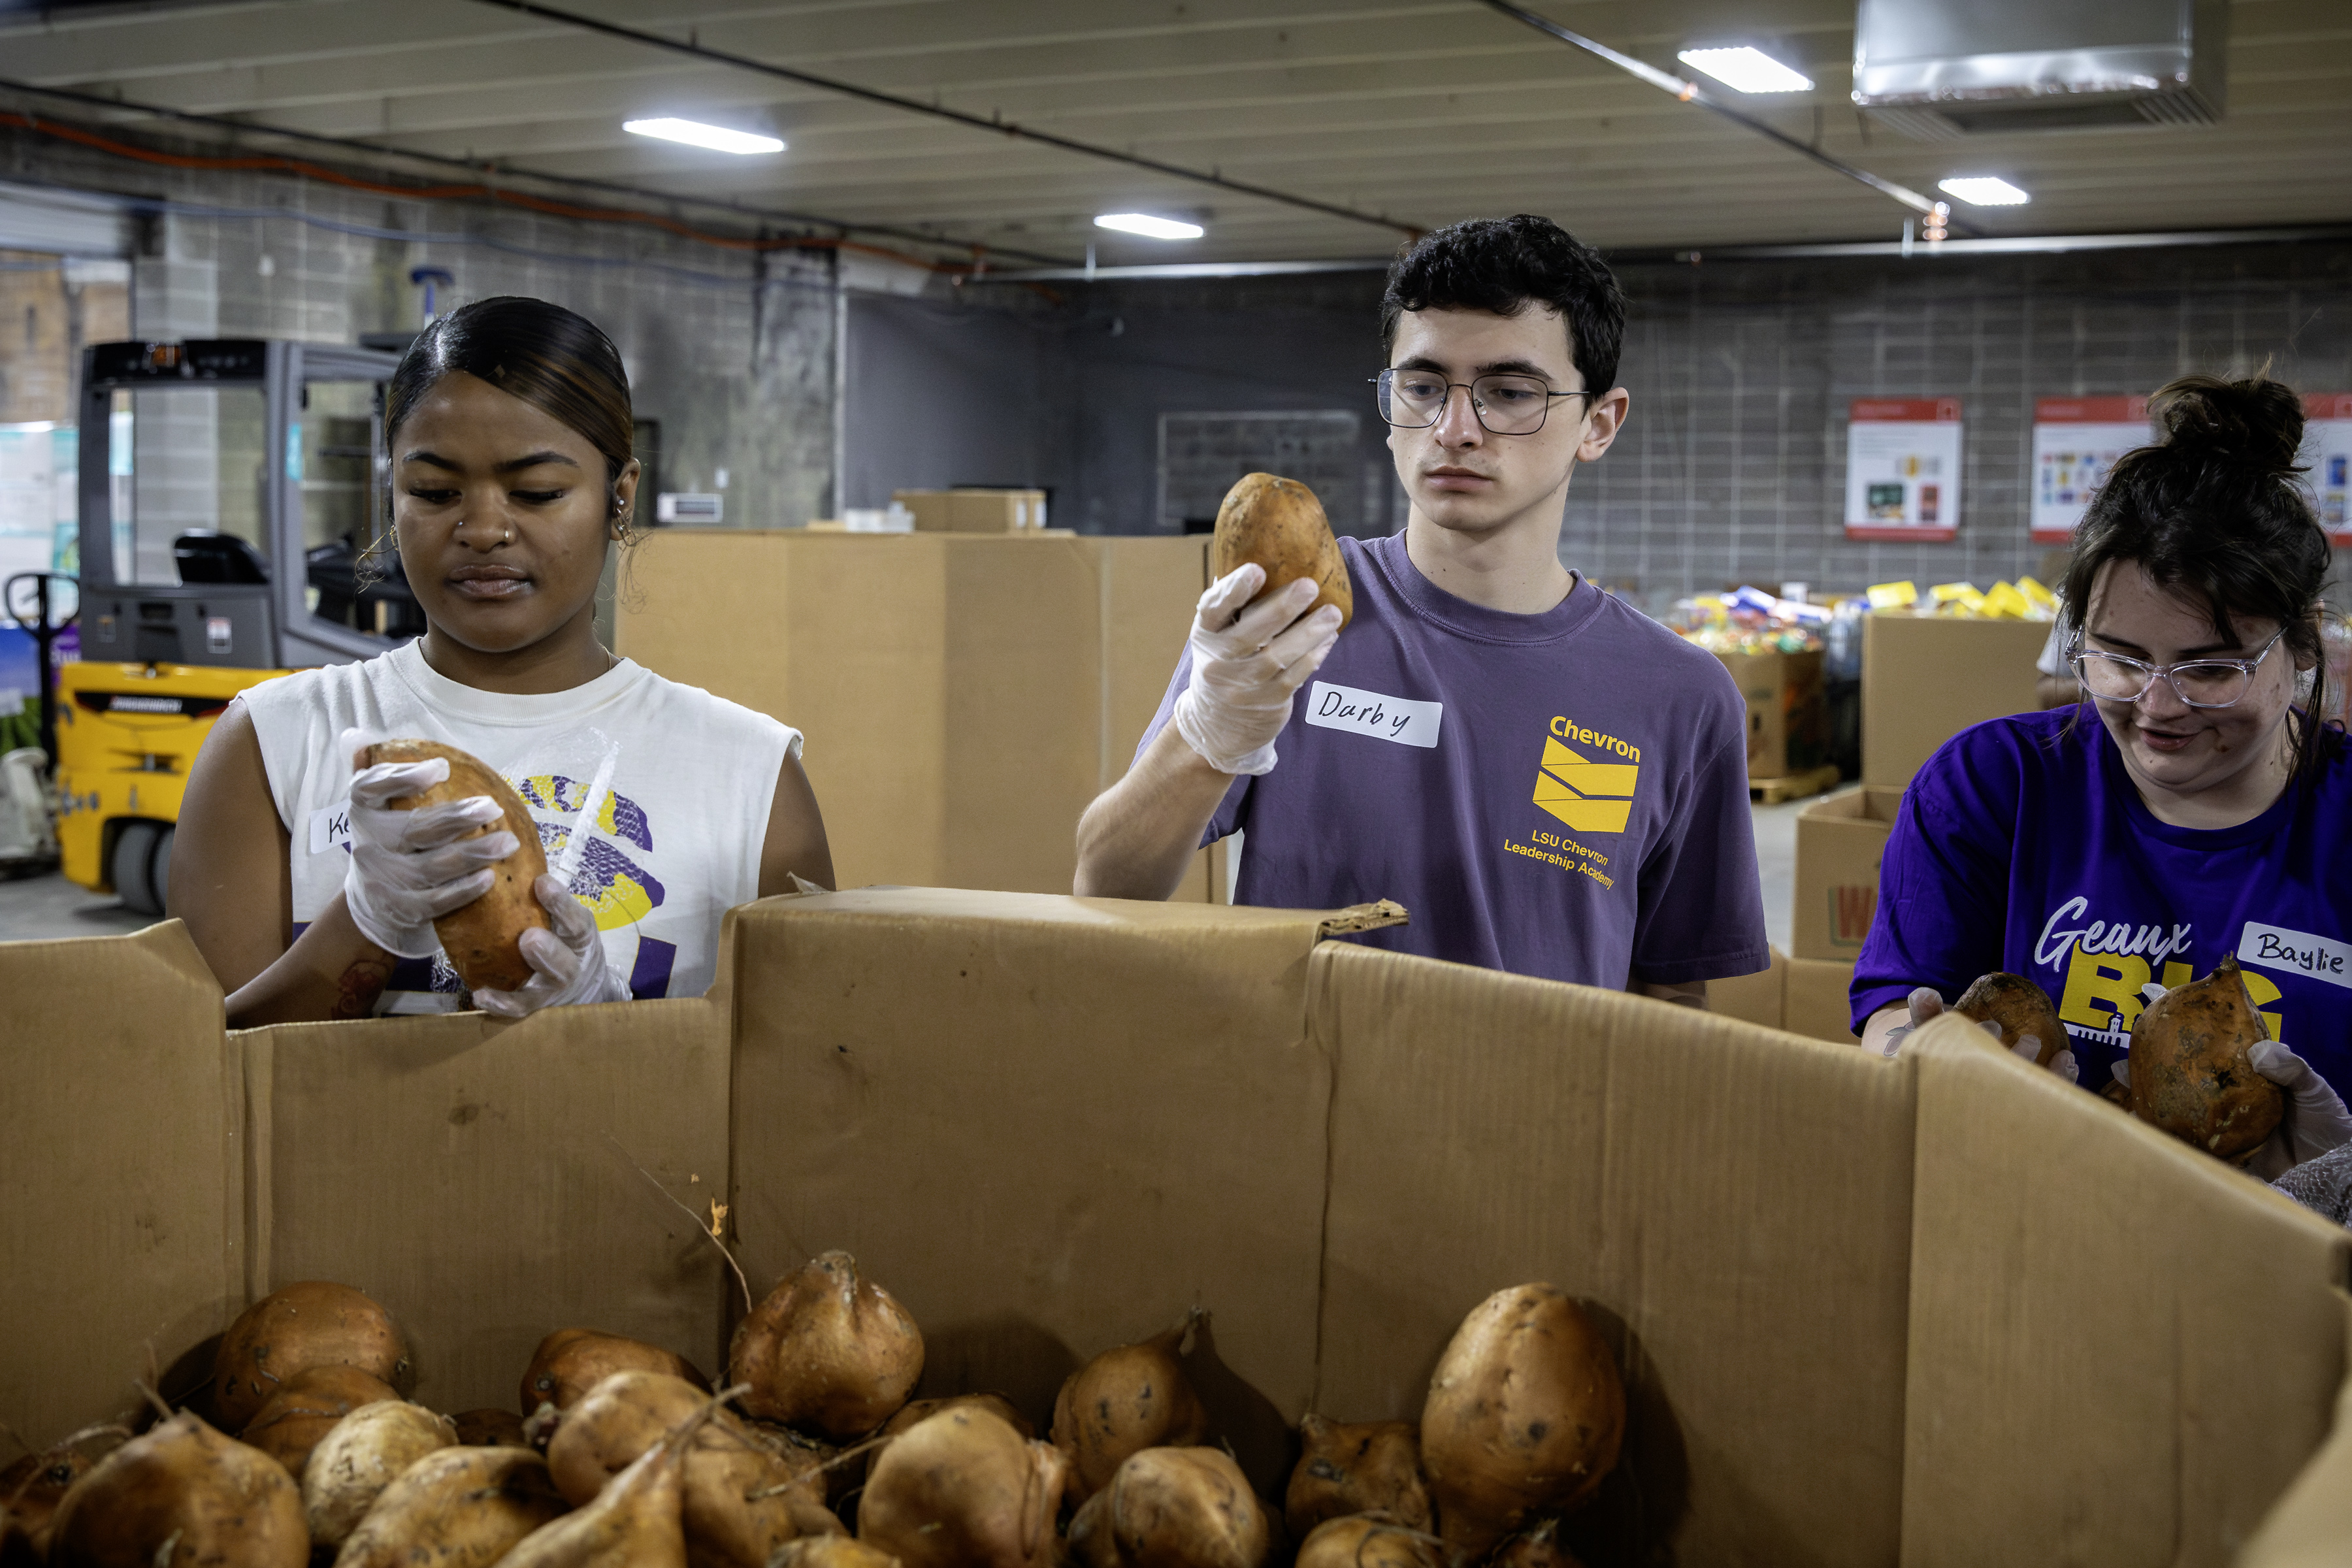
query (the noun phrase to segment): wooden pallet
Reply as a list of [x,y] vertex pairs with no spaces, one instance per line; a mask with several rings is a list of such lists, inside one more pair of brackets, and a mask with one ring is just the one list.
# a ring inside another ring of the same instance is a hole
[[1751,795],[1768,805],[1775,805],[1820,794],[1835,787],[1841,780],[1837,766],[1830,765],[1794,774],[1772,778],[1750,778],[1749,783]]

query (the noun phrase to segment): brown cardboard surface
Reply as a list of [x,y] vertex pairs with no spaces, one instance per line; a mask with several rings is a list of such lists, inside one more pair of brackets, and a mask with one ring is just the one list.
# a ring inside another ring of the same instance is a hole
[[1753,975],[1713,980],[1707,983],[1707,1010],[1712,1013],[1778,1030],[1784,1026],[1785,986],[1789,960],[1778,948],[1770,948],[1769,968]]
[[[633,552],[617,616],[618,650],[671,679],[701,687],[803,730],[805,767],[824,813],[840,886],[882,882],[1066,892],[1076,874],[1076,821],[1095,795],[1122,773],[1181,652],[1205,569],[1204,540],[964,534],[851,535],[804,531],[658,530]],[[1205,898],[1205,862],[1193,874]]]
[[1337,1058],[1318,1409],[1342,1420],[1418,1417],[1435,1360],[1465,1312],[1495,1289],[1541,1279],[1592,1302],[1633,1373],[1624,1470],[1574,1527],[1607,1543],[1590,1562],[1885,1563],[1895,1558],[1901,1480],[1906,1285],[1896,1258],[1910,1234],[1910,1075],[1849,1053],[1638,998],[1333,943],[1315,953],[1316,1034]]
[[173,920],[130,936],[0,943],[0,994],[7,997],[6,1091],[0,1099],[0,1253],[11,1284],[0,1310],[0,1422],[36,1447],[140,1405],[131,1380],[149,1376],[149,1345],[167,1369],[181,1350],[221,1331],[242,1307],[244,1207],[241,1089],[224,1036],[222,995],[182,924]]
[[1796,825],[1793,954],[1798,957],[1853,963],[1867,934],[1876,905],[1880,860],[1902,798],[1902,790],[1858,784],[1826,796],[1801,808]]
[[1307,963],[1322,918],[1310,912],[876,888],[750,906],[731,918],[737,972],[762,979],[740,989],[734,1102],[737,1251],[758,1290],[814,1252],[843,1247],[905,1303],[927,1335],[926,1392],[999,1388],[1044,1429],[1061,1379],[1094,1352],[1159,1331],[1193,1305],[1211,1310],[1224,1428],[1255,1481],[1279,1495],[1287,1436],[1312,1388],[1329,1077],[1326,1048],[1307,1034]]
[[1790,653],[1717,653],[1746,700],[1748,718],[1748,770],[1750,779],[1780,778],[1821,765],[1826,754],[1822,681],[1823,655],[1817,650]]
[[[2327,1443],[2303,1469],[2238,1560],[2239,1568],[2344,1568],[2352,1563],[2352,1378],[2348,1378],[2336,1400],[2334,1431]],[[2344,1298],[2347,1330],[2352,1331],[2352,1297]]]
[[1045,526],[1045,491],[1034,489],[964,489],[944,490],[894,490],[892,499],[913,513],[916,531],[987,533],[1034,531]]
[[698,1215],[724,1196],[728,1161],[728,1007],[724,975],[712,998],[556,1009],[509,1025],[478,1013],[274,1026],[231,1035],[247,1049],[269,1226],[255,1249],[255,1295],[296,1280],[329,1279],[358,1287],[383,1305],[408,1333],[418,1374],[415,1398],[441,1411],[516,1406],[519,1382],[541,1337],[559,1327],[588,1327],[663,1344],[717,1374],[724,1264],[685,1210],[664,1200],[640,1167]]
[[1882,612],[1864,616],[1862,702],[1863,781],[1872,784],[1900,789],[1944,741],[1974,722],[2038,710],[2036,660],[2049,635],[2048,623],[1962,618]]
[[1916,1567],[1981,1563],[1991,1509],[2003,1539],[2033,1545],[2037,1560],[2093,1563],[2227,1563],[2324,1440],[2347,1367],[2342,1287],[2352,1266],[2352,1235],[2050,1074],[1987,1047],[1956,1017],[1924,1026],[1904,1055],[1918,1060],[1918,1128],[1913,1230],[1904,1562]]
[[1790,959],[1784,994],[1784,1027],[1791,1033],[1828,1043],[1856,1045],[1859,1038],[1850,1030],[1851,987],[1853,965],[1851,961]]

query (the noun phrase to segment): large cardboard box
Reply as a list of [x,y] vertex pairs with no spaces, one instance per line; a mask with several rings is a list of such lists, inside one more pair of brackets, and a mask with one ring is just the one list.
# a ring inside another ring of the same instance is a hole
[[1821,766],[1827,756],[1822,677],[1823,655],[1818,650],[1786,653],[1717,653],[1746,700],[1748,729],[1748,769],[1750,779],[1780,778]]
[[1196,1381],[1255,1486],[1278,1496],[1299,1415],[1412,1419],[1452,1328],[1491,1290],[1544,1279],[1586,1301],[1627,1372],[1629,1419],[1621,1467],[1569,1531],[1585,1562],[2221,1564],[2292,1488],[2291,1510],[2263,1541],[2310,1540],[2352,1482],[2352,1453],[2327,1436],[2344,1372],[2350,1234],[1939,1019],[1894,1062],[1645,999],[1422,960],[1328,939],[1389,912],[1236,909],[902,889],[768,900],[732,914],[709,998],[551,1011],[514,1025],[448,1015],[229,1032],[184,931],[0,947],[12,1089],[0,1102],[0,1219],[16,1289],[0,1298],[0,1419],[37,1440],[124,1411],[152,1342],[172,1394],[198,1397],[205,1338],[269,1286],[324,1274],[366,1288],[411,1327],[423,1402],[444,1410],[507,1404],[539,1333],[590,1324],[655,1338],[716,1371],[740,1304],[701,1226],[715,1217],[758,1289],[817,1249],[844,1246],[905,1301],[928,1339],[924,1394],[996,1387],[1042,1426],[1060,1380],[1087,1354],[1209,1309]]
[[1777,948],[1769,948],[1769,967],[1755,974],[1711,981],[1706,984],[1708,1012],[1775,1029],[1784,1027],[1785,982],[1790,959]]
[[1036,489],[966,489],[949,490],[897,490],[892,499],[913,513],[916,531],[929,532],[1001,533],[1039,531],[1047,527],[1045,493]]
[[1860,784],[1825,796],[1801,808],[1795,827],[1793,952],[1795,957],[1843,962],[1851,965],[1869,931],[1876,907],[1880,862],[1903,795],[1901,790]]
[[2038,709],[2036,662],[2050,633],[2048,623],[1877,612],[1864,617],[1862,697],[1863,783],[1900,789],[1946,740],[1976,722]]
[[[1067,893],[1076,878],[1076,823],[1095,795],[1122,776],[1177,664],[1206,575],[1204,538],[1013,537],[939,533],[859,535],[798,531],[663,530],[634,551],[617,614],[617,650],[670,679],[704,688],[804,731],[804,765],[824,817],[839,886],[890,883]],[[1181,897],[1222,901],[1223,880],[1203,851]]]

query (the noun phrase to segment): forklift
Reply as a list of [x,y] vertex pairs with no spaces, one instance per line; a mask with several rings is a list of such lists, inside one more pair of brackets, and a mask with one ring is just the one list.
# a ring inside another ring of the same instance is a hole
[[85,351],[79,417],[79,659],[57,669],[55,770],[58,849],[64,876],[142,913],[161,914],[166,900],[173,829],[190,767],[212,725],[238,692],[296,668],[368,658],[423,632],[424,619],[393,552],[377,544],[389,466],[383,432],[383,391],[400,356],[377,349],[280,341],[193,340],[97,343]]

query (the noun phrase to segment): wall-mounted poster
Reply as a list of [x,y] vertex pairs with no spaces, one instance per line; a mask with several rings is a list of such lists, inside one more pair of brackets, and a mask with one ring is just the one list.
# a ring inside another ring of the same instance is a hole
[[2305,436],[2299,458],[2307,469],[2303,478],[2311,489],[2322,524],[2336,547],[2352,547],[2352,393],[2305,394]]
[[1960,400],[1948,397],[1923,399],[1856,399],[1850,404],[1845,531],[1851,540],[1938,542],[1954,539],[1960,514],[1961,441]]
[[2039,398],[2035,405],[2030,521],[2032,540],[2041,543],[2066,543],[2080,521],[2091,496],[2122,453],[2154,441],[2143,395]]

